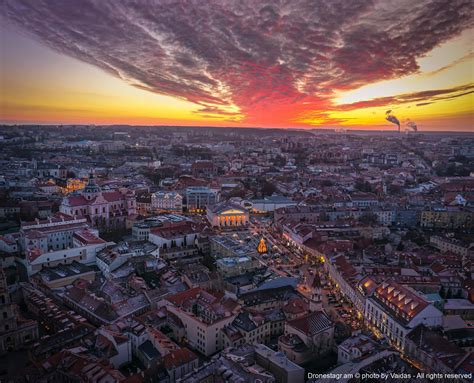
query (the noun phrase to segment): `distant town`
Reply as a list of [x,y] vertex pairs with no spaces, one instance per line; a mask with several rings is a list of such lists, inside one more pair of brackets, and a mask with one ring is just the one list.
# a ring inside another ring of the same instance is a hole
[[424,383],[434,381],[473,382],[474,365],[474,134],[457,132],[309,130],[159,126],[5,125],[0,127],[0,382],[96,382],[231,383],[373,382],[388,381]]

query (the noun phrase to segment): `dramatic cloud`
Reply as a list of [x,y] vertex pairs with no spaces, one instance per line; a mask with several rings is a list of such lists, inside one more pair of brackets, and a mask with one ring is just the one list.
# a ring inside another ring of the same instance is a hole
[[[389,108],[400,105],[416,103],[415,106],[420,107],[432,104],[438,101],[451,100],[463,96],[474,93],[474,84],[467,84],[465,85],[451,88],[430,90],[377,98],[345,104],[341,104],[337,105],[328,103],[325,111],[311,110],[301,112],[300,116],[302,120],[308,122],[315,121],[321,125],[337,125],[341,123],[350,121],[349,117],[341,118],[333,118],[330,113],[341,112],[348,112],[366,108],[383,107]],[[400,126],[400,122],[396,117],[391,114],[392,110],[388,109],[385,113],[386,120]]]
[[[353,89],[372,82],[394,78],[414,73],[419,69],[416,60],[441,43],[457,35],[472,24],[472,0],[371,1],[367,0],[291,0],[257,1],[253,0],[135,1],[77,0],[73,2],[61,0],[3,0],[1,8],[4,16],[56,50],[96,66],[140,88],[188,100],[202,106],[198,113],[207,116],[222,116],[231,120],[239,119],[251,123],[270,123],[283,120],[293,121],[302,113],[310,111],[324,120],[325,111],[334,107],[332,100],[335,92]],[[435,97],[419,94],[419,102]]]
[[406,104],[416,102],[416,106],[423,106],[431,104],[437,101],[453,99],[469,94],[474,93],[474,84],[467,84],[462,86],[444,89],[439,89],[423,91],[387,97],[382,97],[369,100],[335,106],[332,108],[333,110],[344,111],[354,110],[362,108]]

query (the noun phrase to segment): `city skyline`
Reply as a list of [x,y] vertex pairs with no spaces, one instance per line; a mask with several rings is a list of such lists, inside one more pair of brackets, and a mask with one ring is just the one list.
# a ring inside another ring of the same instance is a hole
[[469,1],[440,2],[427,0],[416,5],[401,1],[394,4],[385,1],[321,2],[256,2],[154,3],[152,8],[140,2],[129,5],[84,0],[72,6],[66,2],[36,1],[2,1],[1,47],[1,122],[8,124],[92,124],[244,126],[290,128],[338,127],[395,131],[397,126],[386,120],[386,111],[392,110],[405,130],[408,121],[415,121],[420,131],[435,130],[470,131],[473,123],[473,94],[472,8]]

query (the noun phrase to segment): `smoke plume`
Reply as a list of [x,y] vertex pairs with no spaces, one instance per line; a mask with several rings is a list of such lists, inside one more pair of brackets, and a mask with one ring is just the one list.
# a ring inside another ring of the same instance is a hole
[[417,126],[415,122],[409,119],[407,119],[406,123],[407,129],[412,131],[417,132]]
[[396,116],[392,114],[392,110],[388,110],[387,112],[386,110],[386,120],[392,123],[397,125],[398,126],[398,130],[400,133],[400,122]]

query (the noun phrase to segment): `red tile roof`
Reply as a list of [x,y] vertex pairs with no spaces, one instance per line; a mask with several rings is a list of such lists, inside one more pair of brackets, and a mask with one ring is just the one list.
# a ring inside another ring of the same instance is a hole
[[331,321],[323,311],[315,311],[303,317],[296,319],[287,322],[288,326],[292,327],[309,336],[311,336],[326,330],[332,327],[333,325]]
[[189,363],[197,359],[197,356],[191,351],[187,348],[182,348],[180,349],[171,351],[171,352],[164,356],[163,362],[166,369],[169,370],[176,369],[176,368]]
[[404,286],[400,285],[389,279],[381,284],[375,291],[374,295],[377,301],[383,305],[391,313],[393,317],[397,318],[403,322],[409,322],[430,304],[424,299],[411,290]]
[[41,224],[54,223],[66,221],[74,221],[75,219],[74,217],[67,214],[61,213],[59,212],[46,219],[41,220],[37,219],[38,220],[28,221],[22,222],[22,227],[24,226],[28,226]]
[[293,298],[288,301],[288,302],[282,309],[285,313],[297,315],[303,313],[308,312],[309,306],[303,299],[299,298]]
[[151,233],[156,235],[162,238],[168,239],[180,237],[191,234],[197,232],[196,225],[191,222],[184,221],[178,224],[164,227],[152,228]]
[[82,243],[82,244],[87,245],[98,244],[105,243],[107,242],[94,234],[90,231],[86,229],[82,230],[74,233],[74,238]]
[[124,199],[124,195],[121,193],[117,191],[112,191],[114,192],[103,192],[102,195],[104,199],[108,202],[118,202]]
[[68,204],[73,207],[80,206],[84,206],[89,204],[91,202],[82,196],[70,196],[68,197],[67,198]]
[[191,299],[196,299],[199,294],[202,290],[201,288],[197,287],[195,288],[189,289],[184,291],[167,297],[166,299],[170,302],[179,307],[183,306],[183,303]]

